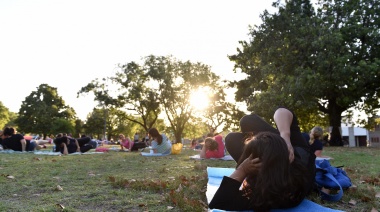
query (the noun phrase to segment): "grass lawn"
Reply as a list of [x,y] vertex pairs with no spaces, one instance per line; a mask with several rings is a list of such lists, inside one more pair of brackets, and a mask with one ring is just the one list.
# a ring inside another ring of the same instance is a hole
[[[0,180],[1,188],[0,211],[207,211],[207,203],[205,194],[207,179],[206,167],[235,167],[235,161],[207,160],[197,161],[188,157],[199,152],[184,148],[181,154],[162,157],[144,157],[134,152],[110,152],[102,154],[58,156],[36,155],[31,153],[17,154],[0,154]],[[325,147],[325,154],[334,158],[330,164],[338,166],[343,164],[355,187],[346,191],[342,201],[333,203],[320,201],[317,195],[313,194],[309,199],[329,207],[346,211],[370,211],[374,209],[380,210],[380,149],[369,148]]]

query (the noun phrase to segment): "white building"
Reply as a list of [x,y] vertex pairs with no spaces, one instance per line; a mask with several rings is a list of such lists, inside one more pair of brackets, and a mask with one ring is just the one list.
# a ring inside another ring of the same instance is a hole
[[370,139],[370,133],[367,129],[358,127],[352,127],[342,126],[341,128],[341,132],[343,140],[348,141],[348,146],[351,147],[359,147],[364,146],[362,147],[370,146],[370,143],[368,142]]

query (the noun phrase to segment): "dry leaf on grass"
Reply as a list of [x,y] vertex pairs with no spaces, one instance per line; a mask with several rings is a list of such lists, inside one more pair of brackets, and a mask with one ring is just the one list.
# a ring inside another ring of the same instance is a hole
[[357,201],[351,199],[349,202],[350,205],[355,206],[357,203]]
[[376,193],[375,197],[378,198],[380,198],[380,192]]
[[116,178],[112,176],[109,176],[109,180],[112,182],[116,182]]
[[58,204],[55,205],[61,209],[62,209],[66,208],[61,204],[56,203]]
[[178,189],[177,187],[176,192],[178,192],[178,193],[182,191],[183,189],[181,184],[179,184]]
[[57,185],[56,190],[58,191],[62,191],[64,189],[59,185]]

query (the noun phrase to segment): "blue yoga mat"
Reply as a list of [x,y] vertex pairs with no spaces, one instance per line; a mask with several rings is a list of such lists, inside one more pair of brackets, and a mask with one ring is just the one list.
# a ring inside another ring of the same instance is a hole
[[[206,195],[208,203],[211,201],[215,193],[219,187],[222,180],[223,176],[229,176],[232,174],[235,169],[231,168],[224,168],[208,167],[207,169],[208,177],[208,181]],[[284,209],[280,209],[270,210],[273,212],[342,212],[341,210],[337,210],[325,207],[309,200],[305,199],[301,202],[301,204],[294,208]],[[217,212],[223,212],[224,210],[215,209],[211,209],[208,211]],[[246,211],[249,212],[254,212],[252,211]]]

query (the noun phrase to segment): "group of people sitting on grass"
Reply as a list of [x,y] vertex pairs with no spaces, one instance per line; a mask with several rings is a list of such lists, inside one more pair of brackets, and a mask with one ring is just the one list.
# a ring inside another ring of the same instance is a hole
[[[5,127],[4,130],[0,130],[0,149],[17,151],[24,152],[28,152],[32,151],[39,150],[46,148],[45,144],[54,144],[54,152],[60,152],[65,155],[73,153],[78,152],[84,153],[97,146],[96,141],[92,141],[90,137],[83,135],[79,138],[74,138],[64,133],[60,133],[53,139],[44,140],[26,139],[23,135],[18,133],[13,127]],[[165,134],[161,133],[160,134],[156,128],[151,128],[146,136],[143,141],[132,141],[128,138],[127,138],[122,134],[119,135],[120,143],[121,150],[128,149],[129,151],[133,151],[150,146],[154,153],[171,154],[171,142]]]
[[30,139],[26,139],[23,135],[18,133],[13,127],[6,127],[2,130],[0,130],[0,145],[3,150],[10,150],[24,152],[29,152],[46,148],[46,144],[55,144],[54,152],[60,152],[63,154],[68,154],[76,152],[81,152],[83,153],[88,151],[93,148],[94,148],[94,144],[91,142],[91,138],[84,136],[80,138],[76,139],[69,136],[67,134],[61,133],[58,134],[55,139],[41,140]]
[[164,155],[172,153],[171,152],[172,148],[172,144],[168,137],[163,133],[159,133],[159,131],[155,128],[150,128],[147,135],[143,140],[144,141],[139,141],[138,138],[134,137],[134,141],[132,141],[127,137],[126,137],[122,134],[119,135],[120,143],[120,150],[123,151],[126,149],[130,152],[134,151],[138,151],[138,149],[141,149],[146,147],[151,146],[153,153],[160,153]]

